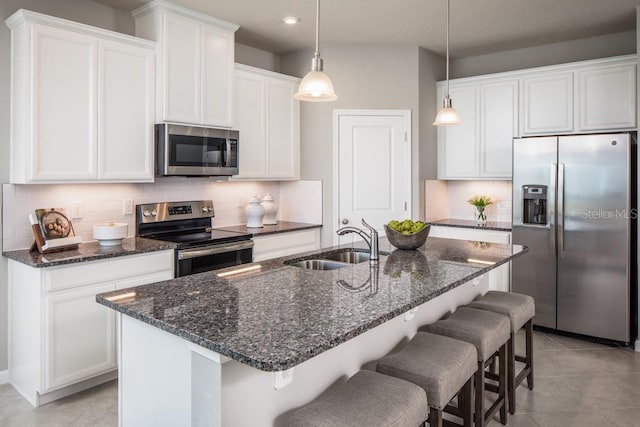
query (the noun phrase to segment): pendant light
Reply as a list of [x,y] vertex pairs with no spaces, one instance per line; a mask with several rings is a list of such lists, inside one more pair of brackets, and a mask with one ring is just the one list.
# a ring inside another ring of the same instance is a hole
[[317,0],[316,21],[316,39],[315,54],[312,63],[311,71],[304,77],[299,86],[298,91],[294,96],[297,100],[315,102],[324,102],[333,101],[338,98],[334,91],[332,83],[330,79],[323,71],[323,61],[320,56],[319,47],[319,42],[320,0]]
[[461,123],[460,117],[457,111],[453,108],[449,92],[449,8],[449,0],[447,0],[447,7],[446,38],[446,93],[443,102],[443,108],[438,112],[433,125],[438,126],[456,125]]

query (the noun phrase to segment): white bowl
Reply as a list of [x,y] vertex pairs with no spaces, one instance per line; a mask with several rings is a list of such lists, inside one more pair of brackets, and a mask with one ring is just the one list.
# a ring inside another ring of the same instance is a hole
[[128,235],[128,223],[111,222],[110,223],[100,224],[95,224],[93,227],[93,237],[98,241],[101,246],[113,246],[121,244],[123,239]]

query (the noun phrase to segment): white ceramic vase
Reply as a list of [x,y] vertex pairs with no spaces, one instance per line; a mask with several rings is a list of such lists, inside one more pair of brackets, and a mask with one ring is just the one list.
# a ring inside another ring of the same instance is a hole
[[273,225],[277,224],[276,216],[278,207],[277,206],[272,195],[269,193],[267,193],[262,200],[261,204],[264,209],[264,214],[263,225]]
[[263,227],[263,218],[266,210],[262,207],[261,202],[257,195],[250,199],[248,204],[245,209],[247,220],[247,228],[259,228]]

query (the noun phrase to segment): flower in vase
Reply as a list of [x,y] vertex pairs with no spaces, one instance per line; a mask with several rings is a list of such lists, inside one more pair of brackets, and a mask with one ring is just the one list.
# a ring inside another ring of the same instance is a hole
[[481,222],[486,222],[486,215],[484,211],[487,206],[493,204],[493,200],[489,196],[483,195],[473,195],[468,201],[471,205],[475,206],[477,213],[476,219]]

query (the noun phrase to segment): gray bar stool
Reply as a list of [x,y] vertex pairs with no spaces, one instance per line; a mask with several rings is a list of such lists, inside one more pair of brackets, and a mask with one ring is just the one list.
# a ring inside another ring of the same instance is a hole
[[421,425],[428,417],[428,405],[425,391],[416,385],[406,381],[370,371],[359,371],[354,375],[336,392],[328,398],[312,402],[295,411],[290,420],[291,426],[300,427],[350,427],[357,426],[380,427],[416,427]]
[[[500,411],[500,422],[505,425],[507,421],[506,390],[506,344],[510,337],[510,323],[509,318],[503,315],[487,311],[465,307],[460,307],[449,317],[421,328],[425,331],[465,341],[474,345],[477,351],[477,370],[474,376],[475,400],[475,426],[483,427],[499,409]],[[499,361],[498,396],[496,400],[485,413],[484,408],[485,369],[492,361],[496,352],[498,352]]]
[[[508,357],[507,372],[507,383],[509,407],[509,412],[514,415],[516,407],[516,390],[526,376],[528,388],[532,391],[534,386],[532,320],[535,315],[535,303],[532,297],[516,293],[497,291],[489,291],[480,299],[471,303],[468,307],[490,311],[508,316],[511,324],[511,336],[507,348]],[[515,355],[515,333],[525,326],[525,356]],[[515,361],[525,363],[524,368],[515,376]]]
[[[376,370],[381,373],[406,380],[418,385],[425,390],[430,409],[429,420],[430,427],[443,425],[443,411],[457,416],[463,419],[463,426],[470,427],[472,423],[473,408],[472,389],[473,376],[477,369],[477,352],[475,347],[470,343],[439,335],[419,331],[400,352],[381,358],[377,363]],[[457,407],[449,404],[455,396],[459,397]]]

